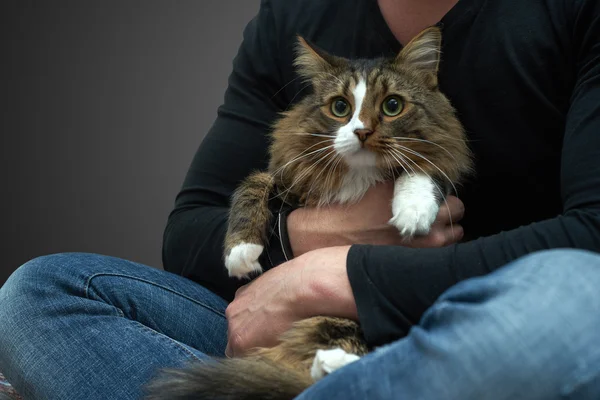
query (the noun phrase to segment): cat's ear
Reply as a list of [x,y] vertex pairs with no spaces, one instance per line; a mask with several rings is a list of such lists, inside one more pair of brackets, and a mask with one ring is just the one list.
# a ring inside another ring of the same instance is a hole
[[311,79],[324,72],[327,72],[339,65],[339,58],[331,55],[320,49],[312,44],[310,44],[302,37],[298,35],[298,43],[296,49],[296,58],[294,63],[300,75],[307,79]]
[[397,57],[397,61],[407,64],[437,76],[440,61],[442,37],[441,30],[437,27],[431,27],[422,31],[405,46]]

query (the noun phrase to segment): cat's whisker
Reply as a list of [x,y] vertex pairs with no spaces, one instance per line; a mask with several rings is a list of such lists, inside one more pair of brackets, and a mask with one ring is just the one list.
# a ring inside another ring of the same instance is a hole
[[301,136],[312,136],[319,137],[332,138],[336,138],[336,135],[327,134],[321,133],[315,133],[303,131],[294,132],[286,131],[281,131],[277,133],[280,134],[285,134]]
[[393,179],[395,180],[394,175],[392,170],[390,161],[386,154],[382,154],[382,158],[384,162],[385,161],[388,172],[392,178]]
[[426,157],[420,153],[407,147],[400,145],[396,144],[399,148],[399,149],[414,155],[422,159],[427,162],[439,171],[445,179],[449,182],[452,187],[454,194],[457,194],[458,192],[453,182],[444,171]]
[[325,155],[312,164],[302,173],[294,179],[291,186],[284,191],[279,193],[278,196],[280,196],[285,193],[285,197],[283,198],[281,207],[280,208],[280,213],[284,205],[287,201],[288,195],[296,184],[300,182],[305,176],[311,174],[313,169],[323,160],[327,158],[330,155],[336,152],[330,152]]
[[456,159],[453,154],[444,147],[440,145],[439,144],[428,140],[416,138],[402,137],[393,137],[390,139],[393,139],[401,142],[404,141],[414,141],[421,142],[433,145],[441,149],[447,153],[452,159],[456,161]]
[[[335,176],[335,172],[337,169],[341,164],[343,160],[342,156],[336,153],[336,160],[333,166],[327,174],[327,176],[325,179],[325,184],[328,188],[329,186],[329,179],[331,175],[332,180]],[[327,201],[324,203],[327,204],[331,201],[332,194],[330,191],[327,195]]]
[[[336,157],[334,156],[325,164],[319,173],[313,180],[312,184],[307,193],[307,198],[310,198],[310,194],[312,191],[315,184],[319,179],[322,174],[326,171],[328,167],[332,162],[336,160]],[[337,153],[335,152],[331,152],[335,154]]]
[[[416,162],[409,157],[402,153],[402,150],[398,149],[394,149],[394,151],[406,161],[412,163],[415,167],[419,169],[421,173],[422,173],[428,177],[433,181],[434,181],[431,175],[427,172]],[[416,175],[417,171],[413,168],[411,166],[411,169]],[[412,153],[412,150],[408,149],[404,149]],[[425,158],[423,159],[425,159],[431,163],[430,161]],[[446,179],[450,179],[447,177],[446,175]],[[450,183],[452,184],[451,180]]]
[[[287,200],[287,196],[296,184],[302,178],[308,173],[311,171],[313,166],[311,165],[300,174],[294,177],[294,179],[289,187],[285,186],[283,183],[283,181],[281,182],[283,189],[278,192],[272,199],[279,197],[281,197],[284,193],[285,195],[284,199],[283,197],[283,202],[284,204]],[[283,208],[283,203],[282,205]]]
[[299,89],[299,90],[293,97],[290,101],[286,110],[288,110],[290,106],[294,103],[294,101],[300,94],[302,92],[307,88],[312,85],[312,83],[308,83]]
[[[429,178],[434,184],[438,192],[439,192],[447,207],[449,209],[448,204],[446,200],[446,196],[435,182],[429,173],[428,173],[420,166],[413,160],[408,157],[404,157],[399,149],[392,149],[396,154],[404,160],[412,163],[416,167],[424,174],[429,177]],[[449,217],[450,221],[451,229],[453,229],[453,224],[451,215],[449,211]],[[407,164],[415,174],[417,172],[408,164]],[[450,184],[454,187],[453,183],[450,180]],[[449,178],[446,176],[447,180]]]
[[299,76],[291,80],[280,89],[276,92],[275,92],[271,98],[272,99],[276,96],[283,90],[291,84],[297,80],[303,77]]
[[[398,149],[391,148],[392,151],[403,160],[411,162],[425,174],[433,183],[437,191],[439,192],[448,211],[448,215],[451,229],[453,231],[454,227],[453,225],[453,221],[450,209],[447,201],[446,196],[428,173],[414,161],[408,157],[404,157]],[[391,152],[390,154],[398,163],[405,171],[410,177],[410,175],[404,166],[402,162],[395,157]],[[406,164],[413,172],[414,175],[416,172],[407,162]],[[453,183],[450,181],[451,185],[454,187]]]
[[322,148],[312,152],[309,154],[304,154],[306,155],[296,157],[295,159],[280,168],[273,174],[275,176],[278,172],[280,175],[282,183],[283,181],[283,176],[285,168],[287,168],[293,162],[299,161],[300,159],[313,155],[317,153],[322,152],[327,150],[327,148]]
[[[336,152],[332,165],[329,169],[324,182],[324,188],[330,188],[329,180],[335,176],[335,172],[343,159],[341,155]],[[319,200],[318,205],[322,206],[326,205],[330,203],[332,199],[332,190],[324,190]]]
[[333,158],[332,156],[323,167],[317,176],[313,179],[313,183],[310,186],[306,195],[307,198],[310,198],[310,194],[312,191],[314,187],[315,183],[319,182],[319,178],[322,176],[325,171],[328,171],[328,167],[336,160],[337,153],[335,151],[331,153],[333,153]]
[[296,126],[297,132],[304,133],[308,133],[319,134],[328,135],[337,136],[337,129],[331,130],[332,131],[324,130],[320,130],[316,132],[307,131],[307,128],[301,128],[300,125],[303,121],[299,119]]
[[393,181],[397,180],[396,179],[395,172],[396,172],[389,157],[388,158],[389,154],[385,153],[384,153],[382,158],[384,159],[387,164],[388,169]]
[[[407,157],[403,154],[401,152],[397,152],[398,154],[402,159],[405,163],[408,168],[410,169],[414,176],[417,172],[414,168],[413,168],[409,162],[411,161],[409,157]],[[409,175],[410,177],[410,174]]]
[[[285,190],[279,194],[278,194],[270,199],[270,200],[280,196],[281,194],[285,193],[289,193],[297,179],[304,176],[305,174],[310,172],[312,169],[310,165],[306,170],[305,170],[299,175],[294,178],[294,180],[289,188],[284,186],[283,187]],[[327,148],[320,149],[317,151],[311,153],[313,154],[324,151],[333,146],[328,146]],[[283,185],[283,179],[279,182]],[[282,168],[281,172],[283,178],[283,169]],[[286,200],[287,198],[287,194],[285,198]],[[272,175],[275,176],[275,174]]]
[[[407,166],[412,169],[406,162],[405,158],[400,154],[396,154],[395,155],[393,151],[388,153],[405,172],[408,176],[412,176],[411,175],[406,168]],[[393,150],[395,149],[390,149]],[[413,172],[414,174],[414,169]]]
[[343,87],[345,84],[339,77],[331,73],[324,73],[327,75],[332,77],[338,81]]
[[322,144],[328,140],[323,140],[312,145],[306,149],[299,155],[282,166],[273,172],[272,175],[275,176],[279,173],[283,173],[284,169],[293,163],[299,161],[299,160],[317,153],[328,149],[334,147],[334,145],[329,145],[319,149],[306,153],[316,146]]
[[[313,169],[322,161],[335,152],[329,152],[316,160],[309,166],[304,170],[299,175],[295,177],[291,185],[282,192],[277,195],[281,197],[281,194],[286,193],[286,197],[284,199],[284,204],[287,196],[297,183],[298,183],[306,176],[312,173]],[[323,149],[318,149],[321,151],[326,150],[334,146],[328,146]]]
[[336,136],[332,135],[317,134],[309,133],[287,133],[291,135],[302,136],[311,136],[315,137],[326,138],[328,142],[329,141],[335,140]]
[[387,151],[404,170],[407,174],[407,175],[411,176],[407,169],[404,167],[408,167],[411,170],[414,175],[416,172],[408,162],[407,157],[396,149],[394,145],[387,143],[384,147]]

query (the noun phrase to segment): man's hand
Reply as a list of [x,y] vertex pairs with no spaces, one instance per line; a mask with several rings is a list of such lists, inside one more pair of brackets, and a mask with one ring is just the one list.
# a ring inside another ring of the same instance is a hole
[[229,305],[226,311],[228,322],[228,341],[226,356],[241,356],[253,347],[270,347],[276,345],[278,337],[290,328],[295,321],[318,315],[334,316],[357,319],[357,311],[346,270],[346,259],[350,246],[320,249],[310,252],[268,271],[250,283],[240,288],[236,293],[234,301]]
[[421,247],[439,247],[455,243],[462,238],[463,230],[458,224],[464,213],[463,203],[454,196],[447,197],[447,204],[443,204],[429,234],[406,243],[396,229],[387,223],[391,216],[392,183],[379,185],[370,190],[359,204],[348,206],[335,205],[319,209],[302,209],[294,211],[288,220],[288,226],[295,258],[265,273],[237,291],[235,298],[226,311],[228,322],[228,344],[226,352],[227,356],[241,356],[253,347],[269,347],[275,345],[279,336],[291,327],[294,321],[319,315],[334,316],[357,319],[356,305],[346,271],[346,260],[350,245],[356,243]]
[[387,182],[372,187],[358,203],[349,205],[333,205],[317,208],[301,208],[294,211],[287,217],[288,232],[293,253],[296,257],[309,251],[325,247],[339,246],[355,244],[394,245],[423,248],[432,247],[440,247],[458,242],[463,236],[463,228],[458,223],[464,215],[464,205],[456,196],[448,196],[445,203],[441,205],[440,210],[428,236],[416,237],[409,241],[402,238],[397,229],[388,223],[392,216],[391,202],[394,190],[394,182]]

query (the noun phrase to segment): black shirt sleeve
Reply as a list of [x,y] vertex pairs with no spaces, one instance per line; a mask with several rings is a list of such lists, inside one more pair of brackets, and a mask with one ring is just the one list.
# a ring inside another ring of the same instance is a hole
[[[563,212],[557,217],[470,242],[437,249],[417,249],[356,245],[352,247],[348,257],[347,268],[359,312],[359,317],[368,341],[373,345],[380,345],[406,335],[411,326],[417,323],[423,314],[445,290],[460,281],[489,273],[528,253],[549,248],[576,248],[600,251],[600,4],[596,1],[578,2],[579,8],[572,11],[573,31],[563,33],[572,35],[573,51],[577,61],[575,65],[576,83],[572,92],[571,103],[566,122],[561,160],[561,185]],[[514,192],[514,196],[527,195]]]
[[238,184],[252,171],[267,168],[268,132],[282,106],[277,95],[280,80],[277,37],[270,2],[263,0],[257,16],[245,27],[242,43],[235,58],[223,104],[218,110],[217,118],[195,155],[167,223],[163,240],[163,265],[166,270],[189,278],[200,283],[225,299],[232,299],[236,289],[245,282],[229,278],[223,263],[223,247],[230,197]]

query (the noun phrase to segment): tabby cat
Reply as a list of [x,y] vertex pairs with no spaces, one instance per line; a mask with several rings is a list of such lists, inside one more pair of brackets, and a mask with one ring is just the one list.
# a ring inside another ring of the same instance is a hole
[[[378,182],[395,180],[391,223],[405,238],[427,234],[447,193],[471,168],[471,157],[464,131],[448,99],[439,91],[437,75],[441,49],[441,32],[436,26],[419,33],[395,58],[351,60],[331,55],[299,38],[296,66],[300,75],[312,85],[313,91],[283,115],[274,125],[268,171],[251,174],[234,193],[225,244],[225,264],[230,276],[240,278],[248,277],[263,272],[258,259],[264,249],[272,216],[268,200],[277,196],[287,204],[319,207],[331,203],[357,202],[370,187]],[[277,347],[256,349],[246,357],[197,363],[186,369],[168,371],[150,385],[150,399],[233,399],[276,400],[292,399],[322,376],[356,359],[369,351],[357,322],[338,318],[316,317],[298,322],[281,337]]]

